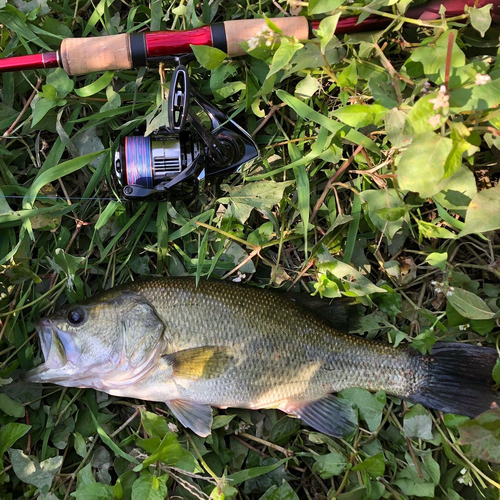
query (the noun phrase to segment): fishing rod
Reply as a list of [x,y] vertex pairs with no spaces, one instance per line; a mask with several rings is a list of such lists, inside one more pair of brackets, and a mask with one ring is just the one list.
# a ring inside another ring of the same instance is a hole
[[[168,31],[146,32],[93,37],[64,39],[59,50],[52,52],[11,57],[0,59],[0,72],[42,69],[62,67],[68,75],[72,76],[109,70],[124,70],[145,66],[149,63],[173,56],[192,53],[191,45],[201,45],[214,47],[223,51],[230,57],[240,56],[246,54],[241,44],[256,36],[267,27],[265,19],[245,19],[224,22],[183,31]],[[474,6],[481,7],[488,4],[493,4],[492,13],[495,19],[500,20],[500,0],[432,0],[431,2],[408,10],[404,17],[427,21],[439,19],[441,6],[446,7],[446,17],[454,17],[463,14],[465,6]],[[305,16],[292,16],[270,19],[286,36],[293,36],[300,40],[306,40],[312,37],[312,31],[318,28],[320,20],[309,21]],[[389,25],[394,19],[377,15],[372,15],[360,22],[358,17],[348,17],[339,19],[335,34],[343,34],[375,30]]]
[[[134,135],[126,137],[115,153],[112,170],[126,200],[134,200],[193,197],[198,193],[200,180],[215,178],[234,172],[244,164],[259,156],[258,147],[247,132],[191,87],[186,64],[194,59],[191,44],[215,47],[232,57],[246,54],[241,45],[268,29],[265,18],[229,21],[184,31],[148,32],[95,37],[64,39],[58,51],[0,59],[0,72],[62,67],[67,74],[72,76],[110,70],[127,70],[154,62],[173,62],[175,66],[168,97],[168,123],[146,137],[143,129],[137,129]],[[440,19],[442,6],[446,7],[446,16],[451,18],[463,15],[465,6],[493,4],[492,15],[496,21],[500,21],[500,0],[433,0],[427,4],[409,10],[404,17],[428,21]],[[388,14],[370,16],[360,22],[357,16],[338,19],[336,35],[382,29],[399,17]],[[305,16],[271,18],[283,35],[305,40],[311,38],[321,21],[317,20],[309,21]],[[191,101],[206,114],[211,127],[206,127],[191,107]]]

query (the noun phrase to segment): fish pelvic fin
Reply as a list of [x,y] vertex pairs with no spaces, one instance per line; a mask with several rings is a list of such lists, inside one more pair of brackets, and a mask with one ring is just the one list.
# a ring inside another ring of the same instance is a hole
[[477,346],[454,342],[437,342],[433,348],[431,354],[417,356],[418,361],[427,365],[428,373],[427,379],[416,393],[406,398],[413,403],[419,403],[430,408],[445,412],[469,416],[473,418],[491,408],[497,407],[499,401],[498,396],[493,389],[492,371],[498,357],[496,349]]
[[344,437],[354,433],[357,428],[357,417],[356,412],[350,402],[333,395],[329,395],[321,399],[301,406],[290,405],[288,408],[279,408],[288,413],[294,414],[306,424],[318,431],[333,437]]
[[234,358],[229,348],[220,346],[203,346],[179,351],[169,354],[163,356],[163,358],[172,365],[173,372],[173,376],[184,379],[194,380],[215,378],[222,374],[229,366],[233,362]]
[[199,436],[202,437],[207,437],[211,432],[211,428],[213,421],[213,414],[211,406],[206,404],[192,402],[181,400],[171,400],[166,402],[167,405],[172,413],[183,426],[189,428]]

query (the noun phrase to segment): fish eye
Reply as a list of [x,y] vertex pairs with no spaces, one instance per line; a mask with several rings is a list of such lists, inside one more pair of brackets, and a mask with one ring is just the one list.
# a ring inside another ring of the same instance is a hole
[[70,325],[75,326],[81,325],[86,319],[86,313],[84,309],[80,307],[75,307],[70,310],[69,311],[67,315],[67,319]]

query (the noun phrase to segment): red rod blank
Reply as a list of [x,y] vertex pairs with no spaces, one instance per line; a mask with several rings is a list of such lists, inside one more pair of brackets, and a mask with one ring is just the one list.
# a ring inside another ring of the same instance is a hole
[[35,54],[22,56],[18,56],[0,59],[0,72],[15,71],[29,70],[51,68],[55,68],[59,67],[59,62],[57,52],[47,52],[49,53]]

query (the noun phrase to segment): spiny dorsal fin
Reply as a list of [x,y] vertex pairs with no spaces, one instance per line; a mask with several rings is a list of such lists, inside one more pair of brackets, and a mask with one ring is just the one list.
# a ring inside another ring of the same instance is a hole
[[183,426],[192,430],[201,437],[207,437],[211,432],[211,428],[213,420],[213,414],[211,406],[205,404],[192,402],[181,400],[171,400],[166,402],[172,413]]
[[173,366],[173,375],[179,378],[195,380],[202,378],[207,379],[215,378],[224,372],[233,361],[234,357],[230,348],[218,346],[203,346],[184,350],[162,356]]
[[355,410],[348,401],[333,395],[329,395],[324,398],[302,406],[286,408],[286,411],[297,416],[308,425],[318,431],[333,437],[343,437],[351,434],[357,429],[357,419]]
[[341,298],[339,299],[322,299],[317,296],[312,296],[305,293],[287,293],[286,296],[303,307],[311,311],[325,321],[332,327],[338,331],[346,333],[357,329],[357,309],[350,299]]

